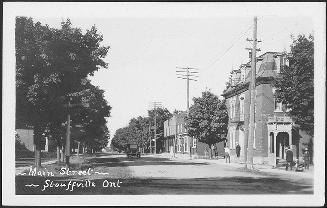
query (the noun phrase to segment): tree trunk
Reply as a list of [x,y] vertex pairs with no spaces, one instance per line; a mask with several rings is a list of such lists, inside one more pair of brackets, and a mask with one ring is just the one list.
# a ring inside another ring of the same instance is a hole
[[41,167],[41,147],[42,131],[41,126],[37,124],[35,124],[34,129],[34,144],[35,160],[35,166],[37,167]]
[[64,162],[65,162],[65,155],[64,157],[65,153],[65,149],[64,146],[62,146],[61,151],[61,161]]
[[60,147],[61,146],[57,145],[57,162],[60,163]]
[[79,157],[80,146],[80,142],[78,141],[77,153],[77,157]]
[[37,167],[41,167],[41,149],[39,145],[34,144],[35,160],[35,166]]
[[212,148],[210,144],[209,147],[209,158],[212,159]]

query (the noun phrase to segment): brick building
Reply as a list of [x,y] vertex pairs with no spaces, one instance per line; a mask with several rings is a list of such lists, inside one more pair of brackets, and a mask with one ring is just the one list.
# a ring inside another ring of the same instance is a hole
[[[287,54],[275,52],[267,52],[257,58],[256,70],[255,109],[255,123],[254,142],[253,146],[254,152],[254,163],[265,163],[275,166],[277,162],[285,159],[285,147],[289,145],[292,149],[295,157],[301,157],[304,149],[310,141],[310,137],[303,131],[297,128],[292,119],[288,116],[287,109],[280,103],[276,102],[274,95],[275,91],[272,82],[280,72],[281,68],[288,64]],[[248,126],[248,111],[250,97],[249,96],[249,85],[251,74],[251,61],[246,64],[242,64],[238,70],[232,70],[230,75],[229,86],[222,94],[225,98],[229,116],[227,143],[230,149],[232,160],[235,156],[235,147],[238,142],[241,147],[241,157],[244,157],[244,147],[245,127]]]
[[[191,137],[187,135],[187,131],[185,127],[185,118],[187,115],[186,111],[173,115],[173,117],[168,120],[164,121],[164,152],[173,153],[174,147],[174,141],[176,142],[175,149],[175,153],[179,154],[183,154],[187,156],[191,153],[193,157],[201,158],[205,158],[209,157],[209,147],[207,144],[200,142],[195,138],[191,138]],[[218,150],[218,154],[223,157],[224,151],[224,143],[221,142],[216,144]]]

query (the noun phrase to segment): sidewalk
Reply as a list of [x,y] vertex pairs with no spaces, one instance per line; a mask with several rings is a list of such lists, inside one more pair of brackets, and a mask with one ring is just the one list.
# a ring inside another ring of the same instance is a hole
[[[16,167],[15,170],[15,175],[19,175],[23,173],[25,171],[31,167],[32,166],[23,166],[21,167]],[[52,164],[56,163],[57,160],[50,160],[52,161],[48,161],[41,163],[41,166]]]
[[[160,153],[162,154],[152,155],[159,157],[168,158],[172,160],[187,162],[202,162],[206,163],[215,164],[225,165],[237,168],[243,168],[245,164],[241,161],[234,162],[228,163],[225,162],[225,159],[190,159],[189,155],[186,157],[183,155],[176,154],[174,159],[174,156],[168,153]],[[286,171],[285,168],[273,168],[272,166],[266,165],[254,164],[254,169],[258,171],[267,173],[272,174],[276,174],[280,175],[281,174],[289,176],[296,176],[304,178],[313,178],[314,176],[314,166],[310,166],[310,170],[305,170],[302,172],[295,172],[294,169],[291,171]]]

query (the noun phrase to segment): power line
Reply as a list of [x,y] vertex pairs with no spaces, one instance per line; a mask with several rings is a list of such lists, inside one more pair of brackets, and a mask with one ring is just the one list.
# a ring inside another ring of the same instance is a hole
[[[188,80],[187,81],[187,115],[189,112],[189,81],[197,81],[198,75],[199,72],[193,70],[198,70],[197,68],[187,67],[177,67],[175,68],[182,69],[184,70],[176,70],[177,76],[177,78],[182,79]],[[192,158],[191,146],[190,139],[189,141],[189,150],[190,158]]]
[[224,53],[215,60],[210,64],[207,67],[203,68],[202,72],[203,71],[204,71],[208,69],[223,58],[226,53],[236,44],[236,42],[240,40],[240,38],[244,36],[246,32],[248,32],[253,26],[254,25],[250,25],[244,32],[240,33],[240,36],[232,41],[232,45],[225,50]]

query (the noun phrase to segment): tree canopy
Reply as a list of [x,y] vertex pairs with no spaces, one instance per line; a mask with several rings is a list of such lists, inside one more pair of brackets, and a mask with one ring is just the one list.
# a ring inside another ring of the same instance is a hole
[[[108,116],[111,108],[106,102],[103,96],[103,91],[89,83],[88,77],[93,76],[94,72],[102,68],[107,68],[108,64],[103,59],[107,54],[109,47],[100,45],[104,38],[98,32],[95,26],[83,33],[81,29],[73,27],[69,19],[62,22],[60,29],[51,28],[47,25],[42,25],[40,22],[34,23],[31,18],[21,17],[16,17],[15,41],[16,55],[16,128],[22,128],[29,126],[34,127],[35,142],[41,141],[43,132],[47,132],[60,141],[59,137],[63,136],[64,130],[63,124],[67,118],[67,105],[69,98],[74,102],[80,102],[82,98],[91,105],[88,115],[94,120],[89,119],[89,126],[84,126],[91,128],[93,132],[97,132],[96,140],[109,133],[105,126],[105,121],[104,117]],[[74,122],[81,121],[80,115],[72,115]],[[92,128],[91,121],[98,122]],[[102,130],[96,129],[101,126]],[[87,95],[93,95],[88,98]]]
[[221,100],[215,95],[209,91],[204,91],[206,92],[202,92],[202,96],[197,98],[193,98],[194,104],[190,107],[189,114],[186,120],[186,127],[189,135],[199,139],[199,141],[208,144],[210,148],[212,144],[223,141],[225,140],[227,135],[228,117],[227,111],[224,100]]
[[282,68],[280,77],[276,79],[275,85],[276,89],[277,100],[282,102],[290,110],[289,112],[292,117],[299,126],[308,133],[313,136],[314,130],[314,39],[311,34],[308,38],[303,35],[299,35],[293,42],[291,46],[291,51],[289,59],[289,65]]
[[154,121],[156,116],[157,130],[156,128],[157,138],[157,150],[161,148],[160,146],[160,142],[164,137],[164,121],[170,118],[173,115],[165,108],[159,108],[148,111],[148,117],[144,117],[140,116],[131,119],[128,126],[118,129],[115,134],[112,140],[112,143],[114,147],[121,150],[125,149],[127,144],[131,143],[135,143],[145,148],[149,147],[150,138],[153,139],[154,137],[155,122]]

